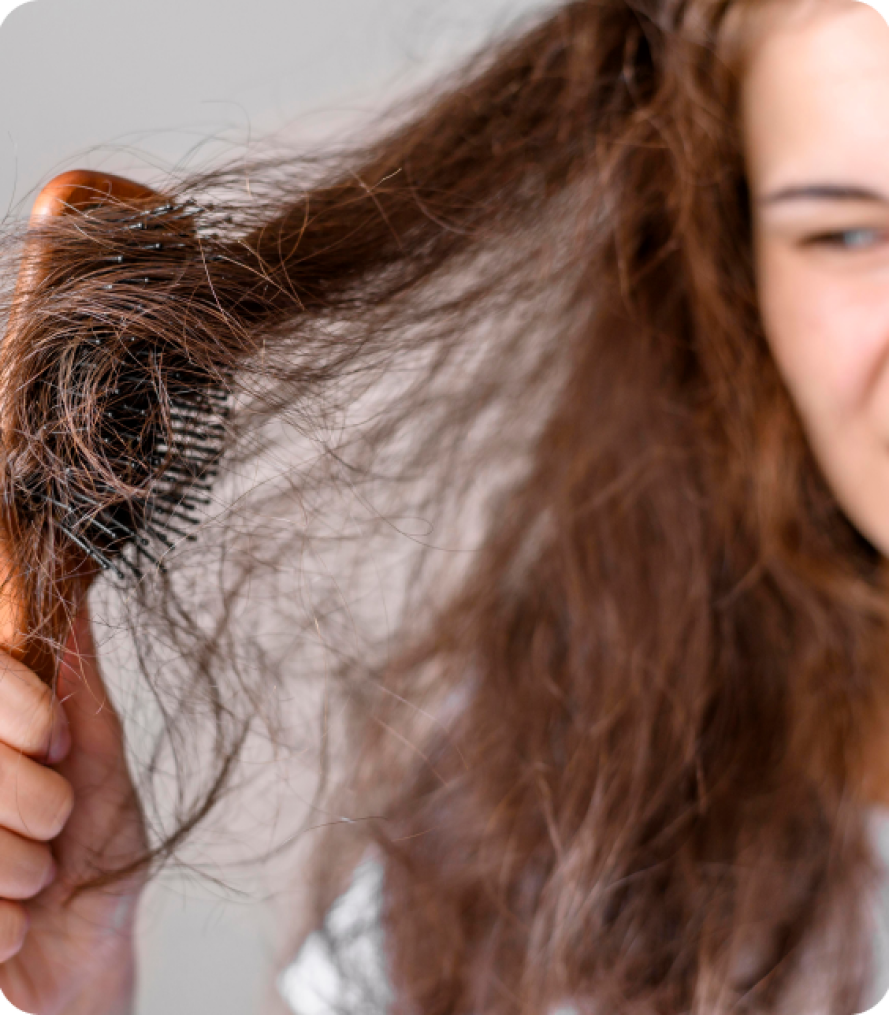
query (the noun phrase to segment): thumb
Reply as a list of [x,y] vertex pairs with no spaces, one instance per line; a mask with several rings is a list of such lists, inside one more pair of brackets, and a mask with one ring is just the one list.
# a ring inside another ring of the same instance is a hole
[[109,869],[129,863],[147,848],[144,820],[136,791],[131,780],[122,725],[101,677],[89,614],[85,604],[74,620],[58,672],[57,694],[68,721],[71,737],[69,753],[54,767],[73,787],[76,803],[66,826],[54,847],[61,869],[77,880],[84,873],[94,873],[94,861]]
[[71,735],[72,749],[69,764],[85,757],[115,761],[123,752],[123,729],[101,676],[88,608],[85,601],[75,618],[70,631],[58,674],[57,695],[67,718]]

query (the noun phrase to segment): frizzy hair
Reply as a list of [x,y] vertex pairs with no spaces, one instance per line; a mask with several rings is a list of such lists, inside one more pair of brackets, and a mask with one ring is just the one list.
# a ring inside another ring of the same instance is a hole
[[[410,598],[380,656],[332,651],[324,676],[338,676],[348,708],[347,797],[330,792],[330,812],[350,815],[323,838],[316,870],[326,895],[356,842],[374,842],[385,860],[384,918],[397,1013],[537,1013],[568,999],[589,1013],[782,1012],[819,954],[806,1011],[858,1012],[868,971],[861,902],[874,874],[858,790],[883,703],[878,674],[888,605],[880,557],[843,516],[818,469],[766,346],[756,303],[750,217],[737,112],[737,75],[720,52],[728,17],[738,6],[712,0],[576,0],[485,51],[379,140],[319,160],[266,161],[198,174],[161,189],[198,209],[199,226],[184,252],[145,255],[156,284],[128,296],[127,271],[106,260],[124,240],[110,217],[69,215],[27,237],[52,251],[53,271],[33,290],[17,333],[30,355],[5,363],[0,400],[8,421],[3,503],[15,505],[18,461],[55,468],[41,428],[53,369],[91,335],[91,322],[181,350],[232,383],[239,402],[228,432],[230,462],[251,454],[251,434],[285,416],[306,434],[339,415],[370,381],[410,365],[410,382],[385,413],[364,419],[358,440],[290,478],[293,544],[310,539],[298,513],[340,483],[400,485],[435,477],[421,507],[432,517],[470,491],[478,426],[494,420],[494,446],[515,448],[511,471],[484,503],[483,536],[458,582]],[[251,548],[208,619],[195,617],[168,574],[138,584],[133,594],[158,617],[186,668],[188,693],[210,701],[217,726],[216,763],[204,796],[144,862],[168,856],[224,795],[246,724],[221,691],[220,674],[241,658],[227,631],[239,597],[275,564]],[[16,569],[45,616],[59,599],[52,511],[36,521],[10,518]],[[72,394],[52,433],[66,433],[90,468],[103,469],[99,380]],[[89,347],[94,379],[114,375],[114,349]],[[270,674],[251,664],[235,676],[256,690]],[[11,264],[24,238],[10,235],[5,252]]]

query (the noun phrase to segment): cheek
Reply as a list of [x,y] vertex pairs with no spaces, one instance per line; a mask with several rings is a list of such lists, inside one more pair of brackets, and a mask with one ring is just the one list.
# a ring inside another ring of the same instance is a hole
[[764,326],[776,363],[807,425],[818,431],[874,413],[889,436],[889,277],[885,272],[869,274],[807,260],[794,252],[764,252],[760,258],[760,296]]
[[772,352],[802,421],[814,453],[836,498],[850,520],[885,556],[889,557],[889,463],[889,274],[885,272],[850,270],[846,262],[839,266],[779,252],[760,260],[759,290],[764,326]]

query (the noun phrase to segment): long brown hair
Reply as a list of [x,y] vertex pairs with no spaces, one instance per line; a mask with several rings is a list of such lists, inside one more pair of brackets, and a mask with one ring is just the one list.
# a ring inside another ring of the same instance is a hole
[[[887,590],[878,554],[844,518],[814,461],[769,354],[757,311],[748,201],[737,111],[738,75],[723,51],[731,0],[574,0],[490,47],[374,141],[316,159],[262,159],[153,186],[194,202],[200,225],[186,251],[151,255],[152,289],[128,292],[126,271],[108,263],[118,241],[113,221],[71,215],[40,228],[57,268],[30,297],[26,361],[3,377],[2,400],[17,421],[10,460],[54,465],[35,409],[61,351],[89,341],[93,320],[181,350],[235,378],[228,473],[274,445],[276,424],[313,442],[314,455],[241,505],[238,525],[206,525],[196,547],[132,590],[142,631],[149,606],[166,631],[164,679],[208,703],[216,731],[213,772],[202,774],[202,793],[145,862],[168,856],[226,792],[240,745],[270,686],[311,668],[320,643],[324,681],[338,677],[347,752],[324,813],[338,815],[318,851],[319,906],[328,901],[346,861],[372,841],[385,859],[384,923],[397,1013],[537,1013],[566,1000],[591,1013],[857,1012],[868,970],[862,901],[874,875],[859,786],[880,707]],[[382,529],[420,546],[402,600],[373,645],[352,645],[348,575],[337,574],[324,609],[313,599],[278,657],[234,623],[250,594],[289,596],[290,568],[342,539],[322,526],[333,491],[346,491],[369,510],[352,537],[358,562]],[[99,381],[74,394],[61,423],[86,460],[101,469]],[[18,568],[51,597],[52,512],[17,538]],[[214,560],[221,538],[219,595],[198,597],[188,566]],[[142,666],[155,685],[157,637],[141,639]],[[398,390],[381,408],[367,394],[382,377]],[[195,713],[180,709],[167,732],[182,741]],[[286,537],[263,528],[273,515],[289,517]],[[16,496],[15,468],[1,476],[7,501]],[[115,362],[103,360],[90,377],[113,375]],[[23,237],[9,234],[7,257],[18,253]]]

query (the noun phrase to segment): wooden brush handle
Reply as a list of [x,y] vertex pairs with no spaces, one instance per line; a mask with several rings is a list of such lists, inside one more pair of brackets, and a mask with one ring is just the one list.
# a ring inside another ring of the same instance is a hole
[[[30,217],[30,225],[38,225],[50,217],[66,214],[103,203],[109,199],[125,202],[157,198],[163,202],[163,195],[129,179],[94,170],[71,170],[58,175],[43,188],[34,203]],[[23,660],[49,684],[54,680],[55,659],[47,652],[38,650],[28,637],[29,612],[13,581],[3,584],[0,594],[0,644],[12,654]],[[9,328],[14,330],[17,314],[27,313],[26,295],[43,270],[40,255],[25,252],[17,283],[17,290],[9,320]],[[99,570],[89,562],[84,562],[81,586],[84,593]],[[67,621],[51,626],[61,634],[67,629]],[[0,571],[4,571],[3,561],[8,559],[0,547]]]
[[35,201],[29,220],[33,225],[49,216],[64,214],[74,210],[102,203],[110,197],[118,201],[139,200],[155,197],[161,198],[160,194],[140,184],[125,178],[93,170],[72,170],[63,173],[51,180],[42,190]]

